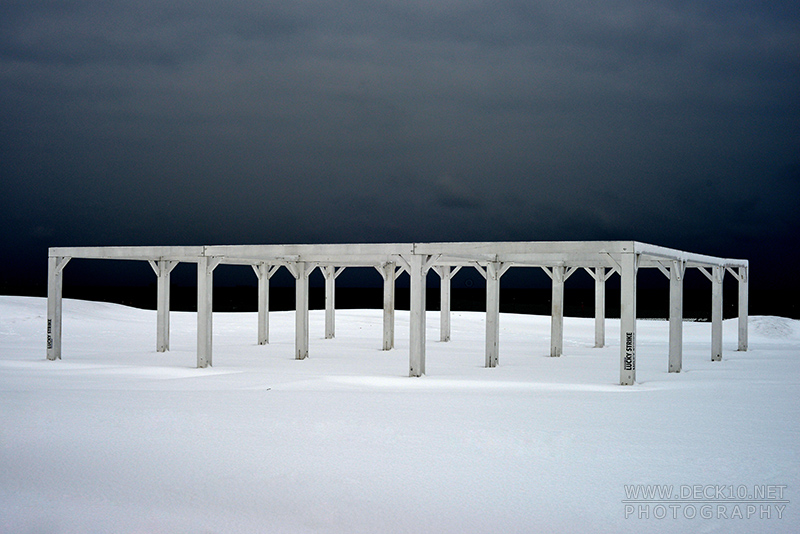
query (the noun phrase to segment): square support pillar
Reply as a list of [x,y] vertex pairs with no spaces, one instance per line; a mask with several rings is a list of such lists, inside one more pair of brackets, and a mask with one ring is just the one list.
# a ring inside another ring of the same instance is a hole
[[49,360],[61,360],[62,332],[62,305],[63,283],[63,270],[70,258],[66,257],[48,257],[48,280],[47,319],[46,358]]
[[264,345],[269,343],[269,288],[270,266],[262,262],[253,266],[258,279],[258,300],[257,304],[258,316],[257,320],[258,324],[258,345]]
[[636,296],[637,274],[637,256],[631,252],[621,254],[620,269],[621,282],[620,301],[620,385],[634,385],[636,377]]
[[296,304],[295,359],[302,360],[308,357],[309,351],[309,275],[312,269],[308,271],[306,262],[298,262],[294,264],[295,269],[296,287]]
[[335,279],[341,272],[345,268],[336,269],[335,266],[327,266],[321,268],[325,281],[325,339],[331,339],[335,337]]
[[149,261],[157,276],[157,348],[157,352],[165,352],[169,350],[170,327],[170,284],[171,272],[179,262],[166,260],[161,260],[157,261]]
[[218,264],[218,259],[205,256],[199,256],[197,262],[198,270],[197,277],[197,368],[205,368],[212,365],[213,297],[213,272]]
[[396,263],[390,261],[377,269],[384,281],[383,290],[383,341],[382,350],[392,350],[394,346],[395,303],[395,282],[397,275]]
[[451,335],[451,283],[452,273],[451,266],[446,265],[438,268],[438,272],[441,278],[440,287],[440,342],[446,342],[450,341]]
[[410,333],[409,356],[409,376],[418,377],[425,374],[426,317],[426,271],[425,267],[426,257],[422,255],[412,254],[409,259],[410,277]]
[[552,290],[551,323],[551,344],[550,357],[560,357],[563,352],[563,329],[564,297],[565,265],[555,265],[552,270]]
[[725,271],[723,267],[717,266],[712,266],[712,335],[711,348],[712,352],[711,357],[711,361],[722,361],[722,331],[723,309],[723,283]]
[[605,267],[596,267],[594,271],[595,287],[595,348],[603,348],[605,344],[605,303],[606,271]]
[[674,259],[669,271],[670,277],[669,310],[669,345],[668,372],[679,372],[682,370],[683,320],[683,281],[685,270],[685,263]]
[[170,313],[170,273],[166,271],[163,260],[156,263],[158,267],[157,284],[157,352],[166,352],[169,348],[169,341],[170,327],[169,323]]
[[499,315],[500,283],[502,263],[498,262],[491,262],[487,265],[486,274],[486,328],[485,367],[497,367],[499,358]]
[[748,292],[748,267],[738,267],[738,279],[739,283],[738,288],[738,351],[748,351]]

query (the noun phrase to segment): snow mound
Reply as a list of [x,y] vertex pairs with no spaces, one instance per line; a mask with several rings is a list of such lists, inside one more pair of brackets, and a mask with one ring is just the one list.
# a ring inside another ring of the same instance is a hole
[[749,326],[753,333],[761,336],[776,339],[784,339],[798,336],[798,321],[781,317],[769,316],[757,316],[749,318]]

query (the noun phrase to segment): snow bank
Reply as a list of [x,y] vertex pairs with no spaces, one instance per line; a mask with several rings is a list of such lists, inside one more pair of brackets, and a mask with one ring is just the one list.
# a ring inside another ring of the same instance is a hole
[[108,304],[64,300],[63,361],[45,361],[45,300],[0,296],[0,532],[617,532],[798,532],[798,504],[800,420],[800,322],[774,317],[752,317],[749,352],[736,352],[736,321],[725,321],[723,362],[710,362],[710,323],[685,323],[684,372],[667,374],[668,322],[638,321],[638,383],[631,387],[618,386],[618,321],[607,320],[607,348],[593,349],[593,320],[565,318],[564,357],[549,358],[548,317],[502,315],[499,366],[483,368],[483,314],[454,311],[451,343],[438,343],[437,313],[428,320],[427,377],[407,378],[408,315],[398,311],[395,351],[381,352],[381,310],[337,310],[337,338],[324,340],[324,311],[311,311],[310,359],[293,360],[294,313],[271,313],[271,344],[256,345],[256,314],[214,314],[214,367],[195,370],[195,315],[172,313],[171,352],[155,353],[155,312]]

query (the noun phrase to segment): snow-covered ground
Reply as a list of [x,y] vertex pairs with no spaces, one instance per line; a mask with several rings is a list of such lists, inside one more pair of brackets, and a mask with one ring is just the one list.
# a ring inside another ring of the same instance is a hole
[[751,317],[749,352],[736,352],[736,320],[725,321],[723,362],[710,362],[710,323],[684,323],[684,372],[667,374],[667,321],[638,321],[637,385],[619,386],[619,320],[607,320],[607,348],[593,349],[593,319],[565,318],[564,357],[549,358],[549,317],[502,314],[499,368],[484,369],[484,315],[453,311],[451,343],[438,342],[438,312],[429,312],[426,377],[408,378],[408,312],[397,312],[396,350],[381,351],[381,310],[337,310],[336,339],[324,340],[324,311],[311,311],[310,359],[293,360],[294,312],[271,313],[270,346],[256,345],[256,314],[214,314],[214,367],[196,370],[194,313],[172,313],[171,352],[155,353],[155,312],[95,302],[64,300],[63,361],[45,360],[45,299],[0,296],[0,529],[3,533],[188,532],[800,532],[800,322],[774,317]]

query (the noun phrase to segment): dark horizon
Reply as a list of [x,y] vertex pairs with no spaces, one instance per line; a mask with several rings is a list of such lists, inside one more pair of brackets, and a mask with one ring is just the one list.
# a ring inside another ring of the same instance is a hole
[[[64,272],[64,298],[116,303],[154,311],[156,304],[156,278],[149,265],[142,261],[96,260],[72,260]],[[551,281],[540,268],[518,267],[509,270],[501,280],[501,312],[550,315]],[[257,279],[249,265],[221,265],[214,272],[214,310],[220,312],[254,312],[257,308]],[[380,308],[382,304],[382,278],[372,267],[349,267],[336,279],[336,308]],[[641,269],[637,278],[638,318],[668,318],[669,280],[656,269]],[[485,309],[485,281],[475,269],[465,267],[452,278],[453,311],[480,311]],[[688,320],[711,320],[711,284],[697,269],[688,269],[684,283],[684,317]],[[772,315],[800,320],[800,305],[785,291],[751,290],[749,294],[749,315]],[[594,313],[594,280],[580,269],[565,283],[565,316],[592,317]],[[196,311],[196,268],[194,264],[182,263],[172,272],[171,311]],[[294,309],[294,278],[284,269],[280,269],[270,281],[270,310],[285,311]],[[723,314],[726,319],[738,316],[738,283],[728,274],[724,283]],[[316,269],[310,276],[310,309],[324,309],[324,277]],[[607,283],[606,317],[619,317],[619,276],[612,276]],[[428,311],[439,310],[439,277],[431,271],[427,279]],[[16,291],[0,290],[0,294],[46,297],[46,279],[34,286],[18,287]],[[408,275],[402,274],[397,281],[397,309],[408,309]]]
[[[79,246],[384,242],[634,240],[697,253],[750,260],[751,302],[777,314],[796,309],[800,285],[792,267],[800,262],[800,3],[786,0],[764,3],[713,0],[699,4],[677,0],[594,2],[450,2],[445,6],[414,2],[321,1],[311,4],[233,0],[223,4],[116,0],[70,4],[11,0],[0,4],[0,294],[43,294],[48,246]],[[66,272],[66,289],[90,276],[70,265]],[[149,285],[147,265],[127,280],[137,285]],[[116,283],[101,273],[96,283]]]

